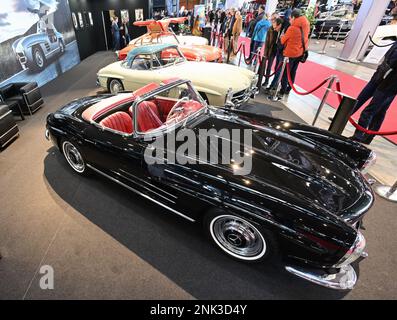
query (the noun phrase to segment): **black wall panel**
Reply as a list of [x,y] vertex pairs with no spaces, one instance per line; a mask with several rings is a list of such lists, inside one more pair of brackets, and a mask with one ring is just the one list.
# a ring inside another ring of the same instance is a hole
[[[84,59],[97,51],[106,50],[106,46],[103,21],[102,15],[102,11],[111,10],[115,10],[120,19],[120,10],[129,9],[130,25],[130,29],[129,29],[131,38],[134,38],[146,32],[146,28],[133,27],[131,23],[135,21],[135,9],[143,8],[144,14],[144,19],[148,19],[152,8],[152,0],[69,0],[70,10],[76,14],[79,12],[91,12],[92,14],[94,25],[83,28],[79,28],[75,31],[81,59]],[[107,26],[105,28],[106,32],[110,32],[109,28],[110,24],[106,21]]]

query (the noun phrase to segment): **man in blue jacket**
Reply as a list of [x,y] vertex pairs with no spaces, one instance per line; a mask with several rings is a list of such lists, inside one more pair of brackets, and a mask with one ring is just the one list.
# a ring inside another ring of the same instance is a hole
[[262,20],[259,21],[256,25],[254,30],[253,35],[251,40],[254,41],[252,48],[251,57],[250,57],[251,59],[256,52],[257,52],[258,48],[262,47],[264,43],[266,38],[266,34],[268,30],[271,26],[271,22],[268,19],[267,15],[264,15]]

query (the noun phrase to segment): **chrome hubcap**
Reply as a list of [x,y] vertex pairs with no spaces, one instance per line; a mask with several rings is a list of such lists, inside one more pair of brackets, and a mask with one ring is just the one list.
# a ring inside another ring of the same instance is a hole
[[123,89],[122,84],[118,81],[116,80],[112,80],[110,85],[111,93],[117,93],[121,91],[123,91]]
[[66,159],[72,168],[76,171],[80,173],[84,171],[85,167],[85,164],[83,159],[80,153],[76,147],[72,144],[71,143],[67,141],[63,143],[63,149]]
[[43,58],[40,52],[38,51],[36,51],[35,54],[35,58],[38,66],[41,67],[43,66]]
[[235,257],[246,260],[255,260],[260,258],[266,253],[266,244],[264,239],[260,232],[249,222],[235,216],[227,215],[223,215],[214,218],[211,222],[210,229],[211,234],[216,243],[225,251],[229,254]]

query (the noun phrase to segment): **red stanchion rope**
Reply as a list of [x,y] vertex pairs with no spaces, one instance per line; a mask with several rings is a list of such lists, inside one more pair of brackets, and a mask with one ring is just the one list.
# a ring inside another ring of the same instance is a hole
[[314,88],[306,92],[301,92],[299,91],[295,88],[291,78],[290,70],[290,66],[288,62],[286,66],[287,76],[289,84],[295,93],[299,95],[307,95],[312,93],[317,90],[330,80],[330,77],[329,77],[324,80],[318,85]]
[[276,66],[275,70],[269,75],[262,75],[265,77],[271,77],[275,75],[279,70],[281,67],[283,63],[284,62],[280,62],[278,66]]
[[[234,47],[233,41],[232,43],[232,51],[234,55],[236,55],[241,51],[246,65],[251,65],[257,58],[257,60],[260,64],[261,62],[262,57],[256,53],[255,53],[251,59],[249,59],[249,55],[247,58],[245,44],[243,41],[239,46],[238,48],[235,52],[233,45]],[[232,41],[231,39],[230,41]]]
[[[397,131],[377,131],[369,130],[361,126],[357,123],[355,121],[351,116],[348,121],[358,130],[370,135],[382,135],[380,136],[396,135],[397,133]],[[341,86],[339,81],[336,82],[337,91],[340,92],[341,92]],[[342,100],[342,96],[338,94],[337,95],[339,102],[343,101]]]

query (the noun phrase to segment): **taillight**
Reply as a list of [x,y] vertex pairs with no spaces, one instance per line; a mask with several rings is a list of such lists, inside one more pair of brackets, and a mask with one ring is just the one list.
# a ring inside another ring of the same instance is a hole
[[357,235],[356,239],[354,243],[349,249],[346,253],[341,259],[334,267],[338,268],[349,265],[356,260],[361,256],[362,256],[366,245],[366,241],[364,237],[360,231],[357,231]]

